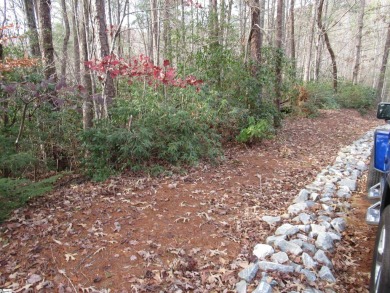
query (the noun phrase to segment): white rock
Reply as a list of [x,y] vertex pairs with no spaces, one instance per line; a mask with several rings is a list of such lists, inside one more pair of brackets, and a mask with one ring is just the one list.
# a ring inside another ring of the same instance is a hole
[[281,226],[275,231],[275,235],[283,235],[290,236],[295,234],[299,232],[299,228],[296,226],[286,223]]
[[271,260],[276,263],[282,264],[286,263],[289,259],[288,255],[286,254],[288,253],[283,252],[280,252],[276,253],[271,256]]
[[266,222],[270,225],[276,224],[281,221],[281,220],[280,216],[264,216],[263,215],[262,220]]
[[258,257],[258,259],[262,260],[266,258],[269,254],[270,255],[274,253],[274,250],[272,246],[265,244],[256,244],[253,251],[253,254]]

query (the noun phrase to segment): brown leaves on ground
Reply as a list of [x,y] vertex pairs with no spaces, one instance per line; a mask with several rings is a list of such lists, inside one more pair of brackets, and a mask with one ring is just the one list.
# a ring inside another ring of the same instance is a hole
[[[378,123],[372,116],[361,117],[356,111],[344,110],[340,111],[324,111],[319,118],[287,120],[275,139],[250,148],[235,145],[225,150],[226,161],[217,167],[201,164],[184,174],[176,174],[165,178],[136,177],[124,175],[110,179],[101,184],[88,182],[76,185],[61,186],[53,193],[30,203],[27,208],[15,211],[11,219],[0,226],[0,288],[13,288],[17,293],[27,290],[69,292],[181,292],[232,292],[238,279],[238,272],[253,259],[252,250],[256,243],[263,243],[275,228],[262,221],[262,215],[282,215],[302,187],[311,182],[319,171],[333,161],[339,149],[355,140]],[[344,277],[343,272],[337,283],[340,292],[350,292],[351,284],[365,288],[367,281],[365,267],[360,270],[357,249],[366,252],[368,246],[354,245],[363,235],[352,231],[350,237],[345,237],[340,247],[349,246],[339,253],[348,257],[339,258],[340,264],[335,266],[339,273],[344,265],[357,269],[353,276],[354,280]],[[286,288],[299,289],[286,277]]]

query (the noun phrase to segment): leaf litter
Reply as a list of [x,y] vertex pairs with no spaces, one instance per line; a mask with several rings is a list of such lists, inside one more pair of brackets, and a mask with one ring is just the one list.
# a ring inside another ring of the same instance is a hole
[[[286,121],[275,139],[248,148],[241,145],[233,145],[226,149],[224,163],[216,167],[202,163],[183,174],[174,174],[168,177],[135,177],[129,174],[111,178],[103,183],[84,182],[78,185],[62,186],[47,196],[30,202],[28,207],[15,210],[11,218],[0,226],[0,288],[11,288],[16,292],[28,291],[91,292],[233,292],[238,281],[238,272],[254,260],[251,249],[256,244],[264,241],[274,228],[261,220],[262,215],[282,215],[299,190],[314,179],[317,172],[332,162],[339,148],[352,142],[378,123],[372,115],[364,117],[353,110],[323,111],[317,119],[300,118]],[[342,257],[336,258],[335,268],[340,276],[335,286],[337,292],[365,292],[369,267],[361,265],[368,260],[360,258],[362,254],[366,255],[371,237],[353,230],[337,249]],[[286,290],[300,290],[292,277],[282,276]],[[363,240],[367,241],[366,245],[352,245]],[[254,281],[250,288],[255,288],[259,281]],[[326,285],[319,283],[315,286],[320,288]]]

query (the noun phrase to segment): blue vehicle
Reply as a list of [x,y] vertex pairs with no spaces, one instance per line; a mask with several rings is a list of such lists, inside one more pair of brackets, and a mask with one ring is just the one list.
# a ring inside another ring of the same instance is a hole
[[[390,190],[389,186],[390,182],[390,128],[384,129],[375,130],[374,142],[367,182],[368,191],[368,197],[376,202],[367,209],[366,220],[368,224],[378,225],[371,272],[370,293],[381,293],[390,292]],[[381,103],[378,105],[377,118],[390,122],[390,103]]]

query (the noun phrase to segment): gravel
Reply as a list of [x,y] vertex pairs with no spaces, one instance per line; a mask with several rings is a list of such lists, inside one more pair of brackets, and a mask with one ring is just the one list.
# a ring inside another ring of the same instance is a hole
[[320,280],[329,283],[329,287],[336,282],[337,276],[334,275],[332,259],[335,246],[341,239],[343,231],[348,228],[346,221],[346,210],[350,209],[349,199],[357,187],[357,180],[367,168],[366,162],[370,155],[373,135],[373,131],[370,131],[350,145],[345,147],[340,150],[332,166],[328,166],[319,173],[313,182],[300,191],[287,209],[288,214],[281,217],[263,215],[262,220],[272,225],[276,228],[274,235],[269,235],[265,244],[260,243],[256,245],[253,252],[259,258],[245,269],[238,273],[241,280],[236,286],[238,292],[247,292],[248,284],[254,281],[256,277],[260,275],[257,288],[251,292],[262,293],[279,292],[283,284],[274,273],[271,278],[267,273],[276,271],[285,274],[290,274],[291,280],[302,285],[302,292],[322,292],[314,287],[315,282]]

